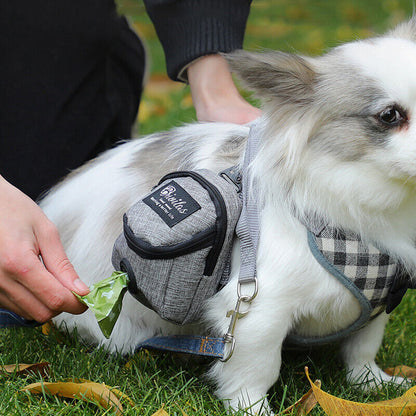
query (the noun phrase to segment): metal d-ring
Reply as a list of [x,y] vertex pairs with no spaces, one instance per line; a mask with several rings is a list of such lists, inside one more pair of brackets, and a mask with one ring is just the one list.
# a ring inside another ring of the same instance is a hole
[[[237,284],[237,291],[238,299],[242,299],[242,301],[250,303],[257,296],[258,292],[258,283],[257,278],[255,278],[251,280],[246,282],[240,282],[240,280]],[[241,290],[241,289],[243,285],[252,284],[250,283],[254,283],[254,290],[252,295],[242,295]]]

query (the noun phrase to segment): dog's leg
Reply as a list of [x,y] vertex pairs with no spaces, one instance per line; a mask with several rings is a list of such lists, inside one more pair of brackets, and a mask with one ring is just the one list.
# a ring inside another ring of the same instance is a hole
[[342,354],[348,372],[347,379],[350,383],[359,384],[363,390],[368,390],[380,386],[384,383],[388,383],[393,382],[401,385],[405,380],[400,377],[393,377],[386,374],[379,368],[375,362],[375,357],[381,345],[385,326],[388,320],[388,314],[382,313],[370,323],[346,340],[342,346]]
[[[209,375],[214,381],[217,387],[216,395],[223,400],[225,405],[231,412],[244,409],[246,415],[272,415],[266,396],[269,389],[277,380],[280,372],[282,343],[287,334],[291,320],[290,315],[281,310],[276,311],[277,307],[266,310],[260,308],[255,311],[254,304],[248,315],[237,321],[235,336],[236,342],[235,351],[229,361],[216,363],[211,370]],[[277,323],[276,316],[280,316]]]

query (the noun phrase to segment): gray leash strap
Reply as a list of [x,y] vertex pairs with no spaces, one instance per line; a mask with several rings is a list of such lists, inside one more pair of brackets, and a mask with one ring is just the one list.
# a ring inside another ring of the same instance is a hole
[[256,279],[257,272],[256,267],[257,251],[259,236],[259,221],[257,207],[257,188],[256,184],[250,181],[250,164],[254,159],[258,151],[259,141],[259,132],[255,123],[251,126],[242,168],[243,175],[242,182],[242,195],[243,205],[241,215],[237,224],[236,233],[240,240],[241,248],[240,247],[241,261],[239,279],[239,283],[252,282]]
[[[236,233],[240,241],[240,269],[237,287],[237,301],[234,309],[227,312],[230,322],[228,329],[224,337],[224,355],[221,361],[226,362],[231,358],[235,348],[235,341],[234,332],[237,320],[244,317],[249,311],[251,303],[258,293],[256,261],[257,263],[257,252],[259,237],[259,222],[257,206],[257,187],[254,181],[250,181],[250,165],[257,153],[260,139],[259,129],[255,123],[252,123],[250,130],[243,162],[241,169],[242,177],[242,188],[241,195],[243,204],[241,214],[236,227]],[[246,285],[250,288],[246,290]]]

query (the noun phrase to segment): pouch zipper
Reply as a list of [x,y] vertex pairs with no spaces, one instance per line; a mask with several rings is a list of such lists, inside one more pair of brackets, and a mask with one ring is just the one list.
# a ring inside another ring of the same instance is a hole
[[214,242],[216,231],[214,227],[212,227],[197,234],[192,239],[193,241],[189,242],[189,241],[170,246],[164,246],[156,247],[146,242],[135,237],[134,233],[127,222],[127,216],[125,213],[123,217],[124,227],[124,234],[128,246],[137,254],[143,258],[148,259],[169,259],[188,254],[200,249],[201,249],[211,246]]

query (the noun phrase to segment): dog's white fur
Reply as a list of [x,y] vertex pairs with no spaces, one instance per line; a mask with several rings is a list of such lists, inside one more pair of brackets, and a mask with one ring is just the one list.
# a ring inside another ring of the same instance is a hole
[[[282,343],[290,331],[306,335],[327,334],[347,326],[359,316],[360,308],[355,298],[314,259],[307,245],[306,230],[301,221],[304,215],[315,213],[336,226],[353,230],[404,263],[411,273],[416,267],[416,123],[413,118],[416,111],[416,19],[412,18],[385,36],[343,45],[318,58],[303,57],[276,52],[262,53],[236,52],[229,57],[230,64],[246,85],[263,98],[263,114],[258,123],[262,133],[260,150],[251,167],[252,176],[260,185],[259,207],[261,224],[258,260],[259,293],[246,317],[238,321],[236,328],[236,350],[230,361],[215,363],[209,373],[217,387],[217,394],[235,408],[256,404],[252,410],[268,409],[266,393],[279,376]],[[195,124],[120,145],[69,176],[42,201],[41,206],[59,229],[68,255],[82,279],[89,285],[111,275],[112,267],[110,261],[113,243],[122,229],[122,213],[154,185],[163,174],[178,169],[209,168],[218,171],[241,161],[249,127],[224,124]],[[109,341],[103,337],[93,315],[88,311],[81,316],[61,315],[55,321],[77,329],[82,338],[125,353],[131,352],[138,343],[156,334],[192,333],[222,335],[230,322],[225,313],[235,305],[239,262],[236,242],[233,253],[232,278],[229,284],[205,304],[203,322],[199,325],[180,327],[161,320],[154,312],[142,306],[128,294],[125,298],[122,313]],[[373,383],[392,380],[378,368],[374,359],[381,342],[388,315],[383,314],[343,342],[342,353],[351,380]],[[404,119],[393,125],[379,120],[384,109],[394,107]]]

